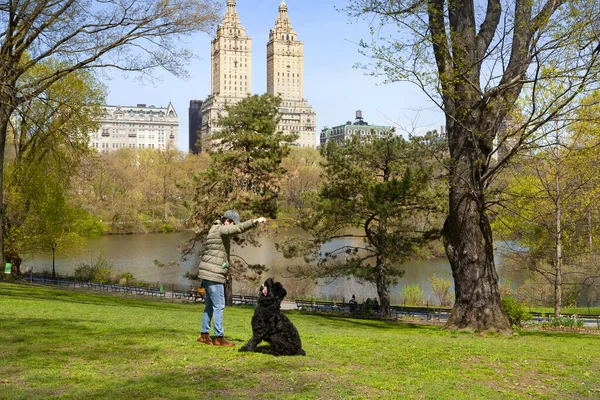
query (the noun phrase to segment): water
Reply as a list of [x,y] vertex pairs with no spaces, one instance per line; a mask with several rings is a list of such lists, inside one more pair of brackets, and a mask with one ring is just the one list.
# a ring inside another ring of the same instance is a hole
[[[81,251],[57,248],[55,255],[55,270],[57,274],[65,276],[73,275],[76,268],[83,262],[89,263],[101,256],[114,264],[113,270],[118,273],[131,272],[137,279],[170,288],[188,289],[191,283],[183,274],[196,271],[196,261],[191,259],[181,262],[177,248],[191,235],[184,233],[172,233],[170,234],[158,234],[107,236],[91,239]],[[233,246],[232,252],[241,256],[249,263],[265,264],[269,270],[264,277],[271,276],[282,282],[290,294],[311,296],[331,300],[348,300],[354,293],[359,302],[377,296],[375,285],[368,283],[361,283],[353,279],[340,278],[332,282],[328,280],[310,281],[293,278],[287,267],[292,263],[275,250],[273,242],[267,238],[262,238],[260,248],[239,247]],[[401,303],[401,291],[404,286],[416,283],[422,286],[425,296],[433,304],[437,304],[437,299],[431,292],[428,279],[434,274],[440,278],[451,278],[451,270],[448,260],[444,259],[420,260],[412,261],[402,265],[405,273],[397,285],[389,289],[392,303]],[[32,266],[34,272],[52,271],[52,254],[50,248],[47,253],[39,254],[23,262],[23,272]],[[234,282],[234,293],[253,294],[257,291],[256,285],[242,282]],[[164,263],[174,260],[180,261],[176,267],[157,267],[154,260]],[[499,267],[499,273],[502,278],[502,271]],[[193,282],[195,286],[199,283]]]

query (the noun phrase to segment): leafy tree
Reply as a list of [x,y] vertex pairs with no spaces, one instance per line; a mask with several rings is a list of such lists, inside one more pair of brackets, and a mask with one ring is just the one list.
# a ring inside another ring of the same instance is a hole
[[[6,203],[2,228],[5,238],[5,259],[13,264],[17,273],[24,255],[37,251],[50,249],[52,243],[57,243],[59,251],[66,247],[74,247],[85,236],[95,231],[96,221],[85,211],[72,206],[67,195],[72,174],[77,170],[81,157],[90,151],[87,139],[88,132],[98,127],[94,121],[100,110],[99,106],[104,98],[104,88],[86,71],[77,71],[56,82],[39,96],[21,104],[11,120],[11,132],[5,158],[4,194]],[[48,62],[32,68],[24,79],[31,80],[57,68],[56,62]]]
[[[372,131],[368,136],[355,135],[340,146],[330,141],[323,152],[325,159],[323,181],[318,194],[312,196],[311,207],[302,212],[301,227],[312,235],[308,240],[298,237],[282,242],[279,246],[287,257],[304,255],[309,264],[299,268],[295,271],[298,276],[333,277],[351,276],[375,284],[380,302],[382,316],[389,317],[389,288],[405,273],[396,266],[403,261],[415,257],[441,227],[441,223],[436,227],[436,214],[442,212],[441,200],[445,193],[431,178],[433,168],[423,165],[422,148],[392,133],[380,137]],[[321,247],[325,244],[334,247],[324,253]]]
[[[226,106],[227,114],[219,119],[219,126],[223,128],[212,137],[213,141],[217,143],[210,154],[211,162],[208,168],[196,175],[196,193],[191,205],[191,215],[188,222],[195,234],[194,238],[184,245],[184,254],[190,254],[204,239],[213,221],[224,213],[228,209],[238,209],[243,220],[250,216],[261,215],[276,219],[281,181],[286,172],[282,165],[283,158],[289,154],[289,146],[293,144],[297,136],[276,131],[280,116],[279,107],[282,100],[278,97],[266,94],[250,96],[233,105]],[[265,268],[261,265],[245,265],[241,262],[234,262],[230,268],[230,274],[226,287],[227,298],[231,299],[232,279],[255,279]],[[245,235],[250,244],[257,245],[256,239],[257,231]]]
[[[596,0],[488,1],[486,10],[473,0],[401,0],[395,1],[353,0],[347,10],[352,17],[365,17],[372,25],[373,41],[361,43],[363,52],[375,60],[369,67],[372,74],[384,77],[387,82],[410,81],[419,86],[444,113],[451,161],[449,168],[450,189],[449,214],[444,227],[445,248],[453,271],[456,301],[446,328],[511,333],[511,326],[502,306],[494,261],[492,232],[487,213],[486,189],[491,181],[523,144],[535,139],[539,128],[578,105],[574,100],[597,87],[600,50],[597,23],[600,13]],[[494,140],[502,128],[506,128],[499,141],[511,145],[503,158],[492,163],[496,150]],[[561,89],[548,98],[538,99],[539,90],[551,82],[561,82]],[[513,117],[518,99],[521,116]]]
[[[211,0],[167,0],[156,2],[142,2],[135,0],[82,1],[78,0],[36,1],[14,0],[0,3],[0,100],[0,188],[3,184],[5,162],[4,157],[10,122],[16,111],[35,99],[42,98],[45,92],[57,82],[75,72],[110,67],[125,71],[139,72],[150,78],[153,70],[163,68],[175,74],[184,75],[183,65],[193,55],[177,40],[198,31],[208,31],[218,19],[216,3]],[[5,219],[5,199],[0,191],[0,221]],[[36,74],[30,73],[41,64],[49,65],[54,62],[54,67]],[[0,261],[4,260],[4,234],[0,232]]]
[[[568,132],[560,128],[559,124],[547,126],[553,130],[526,154],[517,158],[507,170],[507,183],[501,194],[494,227],[500,237],[509,241],[504,257],[508,260],[507,264],[532,272],[535,280],[545,281],[553,287],[555,318],[560,316],[562,306],[566,300],[576,301],[582,288],[593,283],[600,271],[593,260],[593,244],[600,236],[600,227],[591,225],[591,215],[598,215],[597,196],[600,191],[600,180],[597,166],[599,137],[581,126],[581,122]],[[517,243],[517,250],[509,243]]]

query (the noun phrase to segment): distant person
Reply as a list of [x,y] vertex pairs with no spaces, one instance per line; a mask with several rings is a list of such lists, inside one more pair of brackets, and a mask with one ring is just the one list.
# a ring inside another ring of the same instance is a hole
[[361,312],[366,315],[369,315],[372,310],[373,306],[373,301],[371,298],[367,298],[364,303],[362,307]]
[[350,312],[355,312],[356,310],[357,304],[356,299],[354,294],[353,294],[349,302],[349,306]]
[[[225,294],[224,285],[230,262],[230,238],[235,235],[243,233],[266,221],[264,217],[246,221],[240,224],[240,216],[236,210],[227,210],[222,217],[214,221],[207,236],[205,247],[202,252],[199,264],[198,278],[202,280],[202,286],[205,290],[206,295],[201,327],[201,335],[197,341],[206,345],[226,346],[235,346],[233,343],[224,338],[223,321],[223,313],[225,305]],[[211,324],[214,316],[214,343],[209,334]]]

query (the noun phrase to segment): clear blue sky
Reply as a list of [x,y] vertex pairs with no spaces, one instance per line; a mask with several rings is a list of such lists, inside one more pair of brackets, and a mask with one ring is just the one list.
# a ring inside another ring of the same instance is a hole
[[[416,128],[417,133],[439,128],[444,122],[443,115],[416,86],[408,83],[381,84],[383,79],[366,76],[364,71],[353,67],[357,62],[368,63],[369,59],[359,54],[357,44],[361,38],[369,40],[369,26],[363,21],[350,20],[346,14],[335,9],[346,7],[348,0],[286,0],[292,25],[298,36],[304,43],[305,96],[317,114],[317,134],[325,126],[335,126],[354,119],[355,111],[362,110],[364,119],[371,124],[389,125],[396,126],[398,133],[402,131],[401,127]],[[210,94],[210,43],[213,35],[197,34],[189,44],[198,57],[189,65],[190,77],[187,81],[163,72],[158,83],[142,85],[134,79],[117,77],[105,82],[108,86],[108,104],[130,106],[140,103],[165,107],[171,100],[179,116],[179,126],[178,148],[187,152],[188,134],[188,113],[189,101],[193,99],[203,100]],[[274,27],[281,0],[237,0],[237,9],[242,24],[246,27],[248,35],[252,37],[252,85],[253,95],[266,93],[266,46],[270,29]]]

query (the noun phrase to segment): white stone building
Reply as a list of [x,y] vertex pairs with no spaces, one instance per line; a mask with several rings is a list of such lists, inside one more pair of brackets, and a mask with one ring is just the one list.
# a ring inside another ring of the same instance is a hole
[[103,106],[103,115],[100,120],[100,129],[90,136],[90,146],[101,152],[109,152],[124,148],[133,148],[137,149],[148,148],[156,149],[177,148],[177,140],[179,123],[178,116],[171,103],[166,107],[147,106],[141,103],[136,106]]

